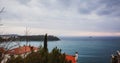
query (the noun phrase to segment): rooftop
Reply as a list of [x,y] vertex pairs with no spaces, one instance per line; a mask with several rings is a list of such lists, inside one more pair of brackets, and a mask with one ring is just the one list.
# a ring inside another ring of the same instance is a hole
[[[23,54],[29,52],[31,52],[33,49],[34,51],[39,49],[37,47],[29,46],[21,46],[23,47],[18,47],[10,50],[9,49],[8,54],[14,55],[18,55]],[[72,63],[76,63],[75,58],[74,56],[70,55],[66,55],[66,59],[69,61],[72,61]],[[4,51],[1,47],[0,50],[0,51]]]
[[23,47],[18,47],[10,50],[9,49],[8,54],[16,54],[17,55],[27,53],[27,52],[31,52],[33,50],[38,50],[38,48],[37,47],[29,46],[21,46]]
[[70,55],[66,55],[66,59],[69,61],[72,61],[72,63],[76,63],[75,58],[74,56]]

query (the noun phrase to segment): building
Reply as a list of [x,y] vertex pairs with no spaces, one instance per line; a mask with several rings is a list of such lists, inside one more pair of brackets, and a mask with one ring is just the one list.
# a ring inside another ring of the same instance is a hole
[[[2,63],[6,63],[6,62],[10,57],[12,55],[15,57],[22,56],[20,57],[24,58],[33,51],[33,52],[37,52],[38,50],[38,48],[37,47],[29,46],[22,46],[20,47],[19,47],[9,50],[8,51],[4,56],[4,59],[0,62]],[[66,60],[71,61],[71,63],[76,63],[75,58],[74,56],[70,55],[66,55]],[[4,48],[0,48],[0,51],[4,51],[3,52],[5,51]]]
[[71,63],[76,63],[75,58],[74,56],[70,55],[66,55],[66,59],[69,61],[71,61]]
[[[29,46],[21,46],[23,47],[18,47],[7,51],[4,55],[4,57],[2,61],[0,62],[2,63],[6,63],[6,62],[10,57],[12,55],[15,57],[22,56],[20,57],[24,58],[33,51],[33,52],[37,52],[38,50],[38,48],[37,47]],[[3,50],[2,48],[1,50]]]
[[16,57],[19,55],[24,58],[25,57],[30,53],[33,51],[33,52],[37,52],[38,50],[38,48],[37,47],[29,46],[23,46],[21,47],[22,46],[15,48],[8,51],[7,54],[12,55],[14,55]]
[[116,52],[118,53],[111,56],[112,58],[111,59],[111,63],[120,63],[120,52],[118,51]]
[[4,39],[14,38],[18,38],[18,35],[14,34],[9,34],[11,35],[0,35],[1,38]]

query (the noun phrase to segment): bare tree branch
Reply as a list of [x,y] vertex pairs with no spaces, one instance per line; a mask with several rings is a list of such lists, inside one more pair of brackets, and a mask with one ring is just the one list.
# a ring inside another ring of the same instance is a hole
[[5,8],[3,7],[0,11],[1,14],[3,12]]
[[25,33],[26,37],[26,47],[28,44],[28,35],[30,31],[30,28],[26,27]]
[[[3,7],[4,8],[0,9],[0,15],[4,10],[6,8]],[[0,23],[0,26],[4,25]],[[0,20],[1,22],[1,18]]]

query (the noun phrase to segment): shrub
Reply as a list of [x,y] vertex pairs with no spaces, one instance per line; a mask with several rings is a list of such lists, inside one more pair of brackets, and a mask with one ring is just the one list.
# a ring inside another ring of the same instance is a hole
[[71,62],[66,60],[65,55],[66,54],[61,53],[61,49],[56,48],[58,47],[54,48],[51,52],[46,51],[45,49],[41,47],[41,49],[40,47],[38,52],[32,52],[29,54],[24,58],[23,58],[20,56],[16,57],[18,58],[11,57],[11,59],[9,59],[7,63],[71,63]]

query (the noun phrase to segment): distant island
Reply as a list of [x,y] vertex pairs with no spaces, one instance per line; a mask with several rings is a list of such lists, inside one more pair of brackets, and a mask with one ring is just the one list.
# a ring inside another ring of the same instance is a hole
[[[1,42],[6,41],[43,41],[44,39],[44,35],[29,35],[25,36],[27,35],[21,35],[12,34],[8,35],[0,35],[0,40]],[[52,35],[48,35],[48,41],[56,41],[61,40],[57,37]]]

